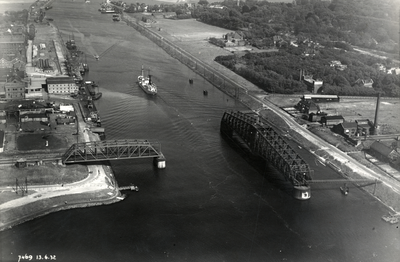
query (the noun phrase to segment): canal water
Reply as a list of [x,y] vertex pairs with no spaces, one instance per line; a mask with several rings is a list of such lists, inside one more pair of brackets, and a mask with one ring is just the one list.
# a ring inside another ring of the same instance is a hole
[[[312,198],[308,201],[299,201],[292,198],[289,185],[283,181],[282,176],[269,165],[264,165],[247,156],[245,151],[232,146],[219,135],[220,118],[225,110],[244,110],[243,106],[208,83],[123,22],[115,23],[110,15],[101,15],[98,10],[98,0],[85,5],[82,1],[56,1],[48,14],[59,29],[65,41],[73,35],[79,48],[85,52],[90,71],[85,79],[98,81],[103,97],[95,102],[101,116],[107,139],[147,139],[160,142],[166,161],[166,170],[157,170],[149,159],[141,160],[116,161],[111,164],[119,185],[135,184],[140,188],[140,192],[127,192],[127,198],[118,204],[57,212],[20,225],[0,233],[1,261],[18,261],[18,255],[39,255],[55,255],[58,261],[305,261],[396,261],[400,256],[399,227],[382,222],[381,216],[389,212],[386,207],[359,188],[351,187],[349,196],[341,195],[337,185],[315,185],[312,190]],[[156,97],[147,96],[135,83],[142,64],[149,70],[160,89]],[[338,176],[315,160],[312,156],[291,142],[315,170],[314,179],[334,179]],[[96,61],[92,55],[100,55],[100,60]],[[193,86],[189,84],[188,78],[194,79]],[[207,89],[208,95],[202,93]]]

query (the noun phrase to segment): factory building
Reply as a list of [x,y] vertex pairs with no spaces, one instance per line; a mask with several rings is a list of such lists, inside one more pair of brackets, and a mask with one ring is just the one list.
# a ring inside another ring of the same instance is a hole
[[77,92],[79,88],[78,87],[72,77],[50,77],[46,79],[48,92],[50,94],[69,94]]

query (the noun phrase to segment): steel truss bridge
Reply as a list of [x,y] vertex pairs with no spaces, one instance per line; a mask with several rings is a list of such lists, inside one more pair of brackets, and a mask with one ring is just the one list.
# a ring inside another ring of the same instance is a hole
[[312,171],[309,166],[285,141],[265,120],[259,119],[258,115],[253,112],[250,111],[246,112],[225,112],[222,118],[220,129],[221,133],[231,138],[238,136],[249,147],[253,154],[258,155],[270,163],[282,173],[287,180],[291,182],[295,186],[300,186],[308,187],[308,182],[311,178]]
[[72,163],[88,162],[113,160],[122,159],[149,158],[166,160],[161,152],[161,147],[159,143],[150,142],[147,140],[104,140],[102,141],[75,143],[63,154],[62,159],[63,164]]

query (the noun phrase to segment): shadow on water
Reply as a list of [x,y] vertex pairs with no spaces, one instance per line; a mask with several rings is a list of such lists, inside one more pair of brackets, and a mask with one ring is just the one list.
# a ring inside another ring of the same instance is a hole
[[242,140],[235,137],[231,138],[222,133],[221,135],[231,148],[235,150],[239,155],[261,175],[262,175],[271,186],[279,190],[288,195],[293,196],[293,185],[283,177],[282,173],[260,156],[254,155],[249,147]]

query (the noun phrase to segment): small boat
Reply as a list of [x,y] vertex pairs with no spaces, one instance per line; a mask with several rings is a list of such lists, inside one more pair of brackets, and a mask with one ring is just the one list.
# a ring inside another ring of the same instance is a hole
[[393,214],[389,213],[389,215],[386,215],[382,216],[382,219],[387,222],[391,224],[395,224],[399,223],[400,219],[400,215]]
[[125,196],[127,195],[123,194],[120,196],[119,196],[115,198],[119,200],[123,200],[127,197]]
[[346,184],[342,187],[340,187],[340,191],[341,191],[343,195],[348,195],[349,191],[349,189],[346,185]]
[[156,95],[157,93],[157,87],[151,80],[151,76],[149,73],[148,77],[145,77],[144,75],[144,71],[143,66],[142,64],[141,75],[138,76],[138,83],[141,88],[145,91],[145,93],[152,95]]

